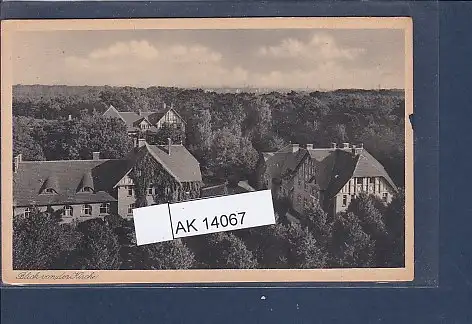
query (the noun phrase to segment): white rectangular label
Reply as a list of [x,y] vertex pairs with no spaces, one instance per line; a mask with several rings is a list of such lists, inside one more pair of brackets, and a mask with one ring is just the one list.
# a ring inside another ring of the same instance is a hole
[[172,240],[172,239],[233,230],[275,224],[275,218],[270,190],[259,191],[176,203],[150,206],[134,209],[133,214],[137,241],[137,245],[141,245]]
[[218,232],[228,231],[265,225],[275,224],[275,218],[272,199],[270,190],[259,191],[218,197],[178,203],[169,205],[171,217],[174,238],[179,238]]
[[133,209],[133,214],[136,237],[137,245],[141,245],[165,241],[173,240],[173,236],[168,204],[161,204]]

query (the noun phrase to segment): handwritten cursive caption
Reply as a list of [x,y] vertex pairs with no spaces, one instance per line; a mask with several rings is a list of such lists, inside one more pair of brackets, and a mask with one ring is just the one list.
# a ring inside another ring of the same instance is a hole
[[16,274],[16,279],[21,280],[91,280],[96,279],[100,276],[97,272],[89,271],[64,272],[52,273],[49,271],[45,272],[39,271],[23,271]]

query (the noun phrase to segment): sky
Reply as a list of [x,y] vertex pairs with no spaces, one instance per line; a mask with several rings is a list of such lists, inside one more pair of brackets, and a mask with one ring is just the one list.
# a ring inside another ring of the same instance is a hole
[[404,88],[405,52],[403,30],[371,30],[284,29],[274,30],[234,30],[156,30],[62,31],[22,31],[15,34],[13,45],[13,72],[14,84],[43,84],[128,86],[227,87],[290,88],[330,89],[349,88],[375,89],[380,88]]

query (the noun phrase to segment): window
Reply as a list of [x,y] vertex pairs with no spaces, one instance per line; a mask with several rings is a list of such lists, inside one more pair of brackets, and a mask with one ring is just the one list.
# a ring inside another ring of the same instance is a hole
[[355,199],[355,195],[353,193],[351,196],[351,201]]
[[128,193],[128,197],[132,197],[133,195],[133,187],[131,186],[127,186]]
[[374,184],[375,182],[375,177],[370,177],[369,179],[369,183]]
[[56,192],[55,190],[51,188],[48,188],[44,190],[44,193],[49,194],[55,194]]
[[345,207],[347,206],[347,195],[343,195],[342,202],[342,206]]
[[388,193],[383,193],[382,196],[382,200],[385,202],[387,202],[388,198]]
[[92,215],[92,206],[87,204],[82,206],[82,214],[86,216],[88,216]]
[[363,184],[363,178],[357,178],[356,181],[356,183],[360,185]]
[[109,214],[110,206],[110,204],[108,203],[102,203],[100,206],[100,214]]
[[149,187],[148,188],[148,195],[153,195],[153,187],[151,186]]
[[81,191],[86,192],[93,192],[93,189],[89,187],[85,187],[81,189],[83,190]]
[[132,214],[132,210],[135,208],[135,204],[133,203],[129,205],[128,210],[128,214]]
[[24,211],[24,215],[25,217],[29,217],[31,214],[31,209],[28,207],[26,207]]
[[66,205],[63,210],[62,215],[64,217],[72,217],[73,215],[73,210],[72,206],[68,205]]

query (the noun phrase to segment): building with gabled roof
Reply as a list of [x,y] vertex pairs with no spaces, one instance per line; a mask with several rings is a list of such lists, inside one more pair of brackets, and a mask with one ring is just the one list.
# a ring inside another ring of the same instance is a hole
[[236,182],[227,181],[221,184],[208,186],[201,189],[201,197],[206,197],[204,198],[223,196],[251,192],[256,191],[249,184],[245,179],[240,181]]
[[[33,206],[42,211],[54,211],[61,215],[64,222],[82,221],[111,214],[117,214],[125,218],[132,218],[132,210],[136,205],[135,184],[129,176],[135,165],[147,155],[157,162],[179,186],[184,187],[189,184],[200,184],[202,180],[199,163],[187,149],[182,145],[169,144],[165,146],[149,145],[142,138],[137,146],[125,159],[99,159],[99,152],[94,152],[93,159],[89,160],[31,161],[23,161],[20,155],[15,158],[13,180],[13,193],[14,215],[27,214],[32,211]],[[158,183],[148,187],[146,199],[149,204],[154,204]]]
[[112,104],[103,114],[104,117],[115,118],[122,120],[127,127],[128,135],[134,139],[135,147],[138,143],[137,141],[140,137],[147,139],[148,142],[152,142],[152,138],[158,131],[160,129],[166,125],[181,130],[183,135],[185,132],[185,121],[174,108],[173,105],[168,106],[165,103],[159,111],[152,112],[146,111],[133,112],[123,111],[118,111]]
[[263,188],[271,188],[275,197],[287,197],[292,203],[294,210],[301,214],[312,203],[316,201],[328,212],[335,213],[346,210],[351,200],[361,193],[374,194],[387,203],[391,201],[393,195],[398,189],[384,168],[362,145],[358,146],[343,143],[343,147],[339,147],[335,144],[330,148],[315,148],[309,143],[304,149],[297,144],[290,144],[275,152],[262,152],[258,165],[258,187]]

